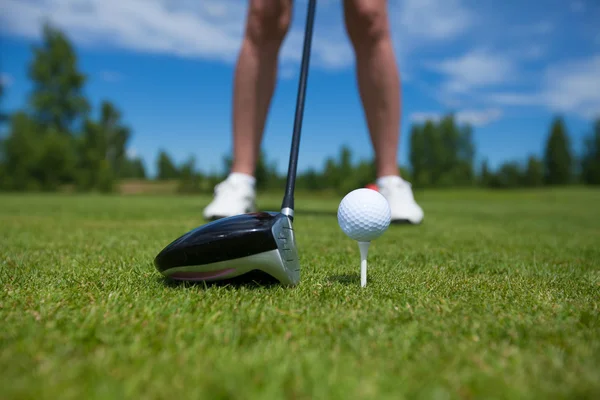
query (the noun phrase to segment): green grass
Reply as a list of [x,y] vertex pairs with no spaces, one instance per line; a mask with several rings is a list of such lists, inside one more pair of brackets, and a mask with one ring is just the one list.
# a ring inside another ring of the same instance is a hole
[[[368,288],[360,288],[358,246],[340,232],[335,214],[339,199],[298,196],[295,226],[302,267],[302,283],[296,288],[256,285],[174,285],[162,279],[152,265],[153,256],[172,239],[204,222],[199,218],[208,198],[164,196],[0,195],[0,397],[40,399],[171,398],[239,399],[252,398],[334,399],[470,398],[501,399],[600,398],[600,190],[577,189],[501,192],[466,191],[429,191],[416,194],[427,215],[423,226],[393,226],[371,246]],[[278,210],[279,196],[259,198],[262,209]]]

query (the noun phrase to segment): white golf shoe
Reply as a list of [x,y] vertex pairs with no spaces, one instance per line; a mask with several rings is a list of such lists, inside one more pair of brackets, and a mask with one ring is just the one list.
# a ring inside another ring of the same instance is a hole
[[256,205],[255,201],[256,197],[255,182],[254,177],[245,174],[231,173],[226,179],[215,186],[214,193],[214,197],[211,203],[204,209],[203,214],[204,218],[208,220],[213,220],[256,211]]
[[420,224],[424,217],[424,213],[422,209],[416,202],[413,195],[411,184],[398,176],[388,176],[377,179],[377,186],[380,193],[388,200],[391,210],[391,217],[392,223],[399,223]]

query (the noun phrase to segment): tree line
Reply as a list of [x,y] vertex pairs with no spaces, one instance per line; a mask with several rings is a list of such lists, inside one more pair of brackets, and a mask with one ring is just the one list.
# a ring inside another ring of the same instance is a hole
[[578,155],[573,149],[573,143],[562,117],[557,116],[551,121],[544,146],[544,150],[541,156],[531,154],[522,160],[507,160],[494,169],[490,168],[488,161],[484,159],[478,166],[475,162],[475,146],[473,142],[471,128],[467,125],[459,127],[451,114],[438,122],[428,121],[413,126],[411,130],[410,157],[412,184],[417,187],[479,186],[493,188],[537,187],[551,185],[564,185],[577,184],[600,185],[600,118],[595,120],[584,140],[584,152]]
[[33,88],[23,109],[11,114],[2,113],[2,125],[8,125],[7,133],[0,143],[0,189],[12,191],[54,191],[69,185],[79,191],[97,190],[103,192],[113,191],[119,179],[134,177],[146,177],[142,159],[127,157],[126,148],[132,130],[123,124],[121,112],[109,100],[102,100],[98,110],[93,110],[89,101],[83,93],[87,77],[78,70],[76,53],[68,39],[62,32],[47,24],[43,28],[42,43],[33,47],[33,58],[27,70]]
[[[224,156],[222,173],[205,173],[197,168],[193,156],[178,166],[165,149],[160,149],[156,163],[156,177],[149,178],[142,158],[128,155],[126,150],[132,131],[122,120],[122,113],[111,101],[104,99],[94,111],[84,93],[87,76],[78,69],[76,53],[66,34],[47,24],[43,27],[41,44],[33,47],[33,57],[27,71],[33,87],[24,109],[9,114],[0,109],[0,124],[5,134],[0,140],[0,191],[53,191],[69,187],[81,191],[114,192],[120,180],[129,179],[176,181],[180,192],[211,192],[215,184],[224,178],[231,165],[231,157]],[[450,114],[439,120],[428,120],[411,126],[410,132],[409,165],[399,168],[401,175],[411,182],[415,188],[444,187],[470,187],[509,188],[577,184],[600,185],[600,118],[596,119],[585,139],[583,154],[575,153],[563,119],[557,115],[550,124],[543,155],[530,154],[525,160],[509,160],[493,170],[485,160],[477,164],[472,127],[461,124]],[[343,145],[337,154],[328,158],[320,168],[311,168],[298,174],[297,189],[312,191],[333,190],[342,193],[375,181],[376,173],[374,160],[354,158],[351,149]],[[256,171],[258,190],[281,189],[286,177],[277,173],[276,165],[262,150]],[[4,92],[0,82],[0,101]]]

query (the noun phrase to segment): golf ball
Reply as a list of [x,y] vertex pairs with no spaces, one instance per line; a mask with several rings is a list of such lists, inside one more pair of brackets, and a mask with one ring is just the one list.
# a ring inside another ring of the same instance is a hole
[[381,236],[389,227],[391,220],[391,213],[389,204],[386,198],[379,192],[371,189],[361,188],[348,193],[342,200],[338,209],[338,222],[342,230],[346,235],[355,240],[365,242],[374,240]]

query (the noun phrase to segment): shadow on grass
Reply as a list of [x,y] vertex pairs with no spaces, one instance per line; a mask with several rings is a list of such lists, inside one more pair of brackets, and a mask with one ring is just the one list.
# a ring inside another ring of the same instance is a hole
[[331,283],[338,283],[346,285],[353,285],[360,284],[360,275],[357,273],[351,273],[349,274],[332,275],[328,277],[328,281]]
[[204,289],[208,289],[213,287],[220,288],[225,288],[236,289],[244,287],[250,289],[261,289],[275,287],[279,285],[279,283],[276,279],[261,271],[255,270],[241,276],[233,278],[210,282],[200,281],[181,281],[167,278],[162,276],[157,278],[158,281],[167,287],[172,288],[184,288],[191,287]]

